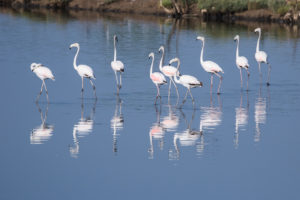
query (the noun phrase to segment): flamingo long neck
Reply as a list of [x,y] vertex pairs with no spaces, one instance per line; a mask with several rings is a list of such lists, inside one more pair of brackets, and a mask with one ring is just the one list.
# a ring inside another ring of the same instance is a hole
[[116,49],[116,39],[114,39],[114,61],[116,61],[117,54]]
[[177,69],[175,74],[174,77],[175,82],[178,83],[180,82],[178,78],[177,77],[177,73],[180,67],[180,60],[177,61],[178,65],[177,63]]
[[200,56],[200,62],[202,65],[204,61],[203,60],[203,54],[205,43],[204,39],[203,42],[203,43]]
[[257,41],[256,52],[259,52],[259,47],[261,35],[261,32],[259,30],[259,36]]
[[153,72],[153,68],[154,60],[154,56],[152,56],[152,60],[150,70],[150,77]]
[[162,68],[164,60],[164,50],[162,47],[162,55],[159,66],[160,71],[162,71]]
[[239,56],[239,39],[237,39],[237,43],[236,54],[236,60]]
[[79,69],[78,68],[77,64],[75,63],[77,63],[77,59],[80,48],[78,45],[77,50],[77,51],[74,57],[73,64],[75,70]]

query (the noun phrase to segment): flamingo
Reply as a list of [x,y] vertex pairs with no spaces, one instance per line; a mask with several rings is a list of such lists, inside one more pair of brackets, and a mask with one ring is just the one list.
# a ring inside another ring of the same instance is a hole
[[150,78],[152,81],[156,86],[157,90],[157,94],[155,102],[155,105],[158,97],[161,98],[160,93],[160,86],[166,83],[167,83],[167,82],[163,74],[159,72],[155,72],[153,73],[154,56],[154,54],[152,51],[149,55],[149,59],[152,58],[152,61],[150,69]]
[[124,125],[124,118],[122,112],[122,100],[121,100],[118,95],[117,98],[115,110],[114,116],[112,118],[110,122],[111,122],[111,128],[113,132],[113,152],[116,153],[117,153],[118,150],[117,145],[117,138],[120,134],[116,133],[122,130]]
[[164,56],[164,47],[162,46],[160,46],[159,51],[160,53],[162,50],[162,55],[159,66],[160,71],[166,76],[170,79],[169,88],[169,95],[167,96],[170,96],[171,85],[171,81],[175,87],[178,99],[179,99],[179,95],[177,87],[173,79],[172,78],[177,72],[179,76],[179,73],[176,68],[177,67],[170,66],[166,65],[168,66],[163,66]]
[[256,61],[257,61],[260,75],[260,79],[262,75],[261,73],[261,69],[260,67],[262,62],[267,64],[268,66],[268,73],[267,86],[271,85],[270,84],[269,81],[270,83],[270,74],[271,66],[269,62],[268,61],[267,57],[267,53],[263,51],[260,51],[259,48],[260,41],[261,35],[261,28],[257,28],[253,31],[256,33],[258,32],[259,36],[257,42],[255,57]]
[[239,56],[239,35],[237,35],[234,37],[234,41],[237,41],[236,56],[236,64],[238,68],[240,71],[241,84],[241,88],[243,87],[242,72],[242,68],[244,68],[247,72],[248,77],[247,82],[247,89],[248,91],[248,86],[249,78],[250,74],[248,70],[249,67],[248,60],[247,58],[243,56]]
[[92,80],[90,79],[96,79],[94,75],[93,71],[91,67],[86,65],[77,65],[76,63],[78,54],[80,49],[80,45],[78,43],[74,43],[70,45],[69,49],[76,47],[77,49],[77,51],[74,57],[73,65],[75,70],[77,71],[82,80],[82,87],[81,91],[82,95],[84,90],[83,83],[84,78],[88,78],[91,84],[94,91],[95,98],[97,99],[96,92],[96,88]]
[[[203,85],[203,83],[199,81],[196,77],[189,75],[180,75],[178,80],[177,76],[177,72],[176,74],[175,72],[174,79],[177,84],[180,84],[187,88],[187,91],[183,101],[182,104],[184,104],[186,100],[189,91],[189,93],[192,99],[193,104],[194,106],[194,99],[190,90],[191,88],[202,87]],[[180,62],[179,58],[176,57],[169,61],[169,65],[170,65],[174,62],[177,62],[177,71],[178,71],[180,66]]]
[[43,86],[44,86],[46,93],[48,104],[49,102],[48,91],[46,85],[45,80],[50,79],[55,80],[54,75],[53,75],[51,70],[47,67],[42,65],[43,64],[32,63],[30,67],[32,72],[34,72],[37,76],[39,78],[42,80],[42,84],[40,92],[38,96],[37,97],[36,101],[37,103],[43,90]]
[[218,93],[216,94],[220,94],[220,89],[222,81],[222,76],[219,74],[217,73],[224,73],[223,69],[216,63],[211,61],[203,61],[203,53],[205,42],[205,38],[198,35],[197,40],[201,40],[203,43],[200,58],[200,62],[203,68],[206,72],[211,73],[211,88],[212,90],[213,80],[213,75],[215,75],[219,77],[220,79],[218,90]]
[[[122,81],[121,76],[122,78],[122,72],[124,72],[124,65],[121,61],[117,60],[116,41],[117,42],[118,42],[118,38],[115,34],[114,37],[114,59],[111,63],[111,66],[115,74],[117,86],[117,94],[119,94],[119,89],[121,89],[122,85]],[[117,76],[117,72],[121,73],[120,74],[120,84],[119,84]]]

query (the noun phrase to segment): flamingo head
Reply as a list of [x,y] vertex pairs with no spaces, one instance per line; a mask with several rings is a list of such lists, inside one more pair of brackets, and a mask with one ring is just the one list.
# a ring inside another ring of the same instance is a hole
[[234,41],[240,40],[239,39],[239,35],[237,35],[234,37]]
[[175,57],[177,58],[174,58],[169,61],[169,65],[170,65],[175,62],[178,62],[179,60],[179,58]]
[[164,52],[164,46],[160,46],[159,50],[159,54],[161,51]]
[[261,32],[261,28],[257,28],[253,31],[256,33],[259,32],[260,33]]
[[118,42],[118,38],[115,34],[114,37],[114,41]]
[[79,48],[79,44],[78,43],[74,43],[70,45],[69,49],[74,48],[72,47],[76,47]]
[[154,53],[152,51],[149,55],[149,60],[151,57],[154,58]]
[[37,65],[37,63],[32,63],[30,66],[31,71],[34,71],[36,69]]
[[198,40],[202,40],[200,41],[204,42],[205,38],[201,36],[199,36],[195,39]]

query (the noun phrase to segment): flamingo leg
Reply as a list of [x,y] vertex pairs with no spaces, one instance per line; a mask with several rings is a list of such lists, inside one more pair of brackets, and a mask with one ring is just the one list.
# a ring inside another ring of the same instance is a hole
[[211,87],[210,88],[212,94],[213,81],[213,73],[211,73]]
[[248,70],[249,69],[245,69],[247,70],[247,92],[248,90],[249,80],[250,74]]
[[95,98],[97,99],[96,90],[95,84],[93,83],[91,79],[89,79],[93,89]]
[[242,74],[242,70],[240,66],[240,74],[241,84],[241,88],[243,88],[243,83]]
[[192,99],[192,102],[194,102],[194,99],[190,89],[189,87],[188,91]]
[[114,71],[117,85],[117,94],[119,94],[119,85],[118,80],[117,73],[118,72]]
[[186,101],[187,95],[188,95],[188,91],[187,89],[186,94],[182,102],[181,108],[183,105]]
[[267,62],[268,66],[268,73],[267,86],[271,85],[270,84],[270,77],[271,65],[268,63]]
[[220,89],[222,81],[222,79],[223,79],[221,75],[217,73],[214,74],[220,78],[218,89],[218,94],[217,92],[218,96],[220,93]]
[[262,63],[258,62],[258,66],[260,79],[260,83],[262,81],[262,77],[261,68],[261,64]]
[[171,78],[169,77],[170,80],[169,85],[168,97],[168,102],[170,100],[169,97],[170,98],[171,84]]
[[122,72],[120,72],[120,82],[119,87],[121,90],[122,84]]
[[44,81],[42,81],[41,89],[40,92],[37,97],[36,101],[37,103],[42,93],[44,84]]
[[179,99],[179,94],[178,89],[173,79],[171,77],[171,80],[174,85],[176,90],[177,96]]
[[49,103],[48,91],[44,80],[43,81],[46,93],[47,101]]
[[155,104],[156,105],[157,100],[160,96],[158,84],[155,84],[157,89],[157,93],[155,101],[154,105]]

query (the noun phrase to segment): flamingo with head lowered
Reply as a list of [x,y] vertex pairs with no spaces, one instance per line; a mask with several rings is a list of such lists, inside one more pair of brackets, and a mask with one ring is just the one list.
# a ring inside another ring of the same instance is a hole
[[152,81],[156,86],[157,90],[157,94],[155,102],[156,105],[157,98],[161,98],[160,93],[160,86],[167,83],[167,82],[163,74],[159,72],[153,72],[154,57],[154,53],[152,51],[149,55],[149,59],[152,58],[152,61],[150,69],[150,78]]
[[205,38],[198,35],[197,40],[201,40],[203,43],[201,52],[200,57],[200,62],[203,68],[206,72],[211,73],[211,88],[212,90],[213,80],[213,75],[215,75],[219,77],[220,79],[218,90],[218,94],[220,94],[220,89],[222,81],[222,76],[218,73],[224,73],[223,69],[216,63],[212,61],[203,61],[203,53],[205,42]]
[[[115,74],[117,86],[117,94],[119,94],[119,89],[121,89],[122,85],[122,72],[124,72],[124,65],[121,61],[117,60],[116,41],[117,42],[118,42],[118,38],[115,34],[114,37],[114,59],[111,63],[111,66]],[[120,74],[120,78],[118,82],[117,72],[121,73]]]
[[[188,93],[190,94],[192,100],[193,106],[194,104],[194,99],[190,90],[192,88],[201,87],[203,86],[202,82],[199,81],[196,77],[189,75],[180,75],[178,80],[177,76],[177,72],[174,76],[174,78],[175,82],[182,85],[187,88],[187,91],[182,103],[182,106],[185,103]],[[170,65],[175,62],[177,62],[177,69],[178,71],[180,66],[180,62],[179,58],[173,58],[173,59],[169,61],[169,63]]]
[[179,99],[179,95],[177,87],[173,79],[172,78],[173,76],[177,74],[179,75],[179,73],[176,68],[177,67],[171,66],[163,66],[164,56],[164,48],[165,47],[161,46],[160,45],[159,52],[162,52],[162,56],[160,61],[159,68],[162,73],[170,79],[169,88],[169,95],[167,96],[170,96],[171,85],[171,81],[175,87],[178,99]]
[[268,61],[267,57],[267,53],[263,51],[260,51],[259,49],[261,34],[261,28],[257,28],[253,31],[256,33],[258,32],[259,36],[257,42],[255,57],[256,61],[258,62],[258,66],[260,75],[260,79],[262,77],[261,70],[260,65],[261,67],[261,63],[266,63],[268,66],[268,75],[267,84],[269,87],[270,83],[269,84],[270,80],[270,74],[271,66],[269,62]]
[[43,89],[44,86],[45,88],[47,99],[48,103],[49,102],[48,91],[46,87],[45,79],[50,79],[55,80],[54,75],[53,77],[52,71],[48,68],[42,65],[43,64],[32,63],[30,67],[32,72],[33,72],[42,80],[42,84],[40,92],[38,96],[37,97],[36,102],[38,102],[39,98],[42,93]]
[[94,75],[93,71],[91,67],[86,65],[77,65],[76,61],[77,61],[78,54],[80,49],[80,45],[78,43],[74,43],[70,45],[69,49],[73,48],[73,47],[77,48],[77,51],[74,57],[73,64],[74,68],[78,73],[82,80],[82,87],[81,92],[83,96],[84,87],[83,84],[83,79],[85,78],[89,79],[90,82],[93,88],[95,97],[97,100],[96,92],[96,88],[92,80],[90,79],[96,79]]
[[236,64],[238,68],[240,71],[241,84],[241,88],[243,87],[242,72],[242,68],[244,68],[247,72],[248,77],[247,82],[247,89],[248,91],[248,86],[249,78],[250,74],[248,70],[249,67],[248,60],[247,58],[243,56],[239,56],[239,35],[237,35],[234,37],[234,41],[237,41],[236,56]]

